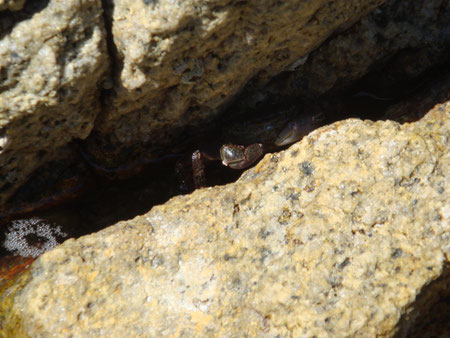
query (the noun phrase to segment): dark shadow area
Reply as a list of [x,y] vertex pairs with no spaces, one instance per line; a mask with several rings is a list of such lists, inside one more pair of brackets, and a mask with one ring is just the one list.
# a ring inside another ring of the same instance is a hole
[[79,220],[76,233],[69,231],[75,236],[97,231],[104,227],[146,212],[154,205],[163,203],[174,196],[195,190],[191,158],[194,151],[200,150],[204,155],[206,187],[234,182],[245,170],[234,170],[221,164],[219,150],[222,144],[243,144],[262,143],[266,152],[280,151],[287,147],[276,147],[273,142],[282,129],[291,121],[309,115],[319,116],[320,124],[308,126],[309,130],[347,118],[357,118],[375,120],[391,119],[402,123],[418,120],[436,104],[448,101],[450,94],[450,70],[448,65],[440,65],[417,79],[400,82],[393,82],[388,88],[382,72],[371,73],[350,87],[334,91],[315,100],[299,100],[294,97],[270,97],[253,105],[238,103],[230,105],[217,121],[213,121],[204,126],[185,130],[181,136],[183,142],[177,147],[183,151],[176,153],[161,153],[159,158],[148,156],[135,157],[129,162],[120,167],[109,168],[96,163],[85,150],[82,142],[72,144],[73,156],[62,165],[61,161],[51,162],[36,171],[0,211],[0,225],[3,229],[5,224],[14,218],[29,217],[44,210],[46,214],[60,214],[63,208],[68,214],[67,218]]
[[116,88],[120,86],[113,81],[119,81],[116,79],[120,79],[120,73],[122,72],[123,64],[122,60],[116,46],[114,42],[113,33],[113,23],[114,1],[110,0],[102,0],[103,16],[103,20],[105,27],[106,44],[109,57],[110,61],[110,76],[108,80],[103,84],[103,89],[101,92],[101,96],[102,108],[104,108],[107,103],[109,96],[113,95],[112,88]]
[[9,11],[11,10],[0,11],[0,40],[10,33],[14,26],[21,22],[29,19],[35,14],[41,11],[47,7],[49,0],[27,0],[24,6],[21,10],[17,11]]
[[450,337],[450,265],[448,261],[445,265],[443,275],[423,288],[412,304],[405,310],[405,314],[400,319],[397,332],[394,338],[415,337],[421,338],[432,337]]

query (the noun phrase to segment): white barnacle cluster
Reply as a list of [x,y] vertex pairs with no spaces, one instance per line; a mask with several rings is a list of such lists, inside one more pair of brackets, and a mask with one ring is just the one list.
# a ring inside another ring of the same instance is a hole
[[31,257],[35,258],[47,251],[51,250],[61,242],[61,240],[68,236],[65,232],[62,231],[61,227],[46,223],[40,218],[33,217],[33,218],[17,220],[13,220],[5,235],[5,239],[3,245],[9,252],[25,257]]

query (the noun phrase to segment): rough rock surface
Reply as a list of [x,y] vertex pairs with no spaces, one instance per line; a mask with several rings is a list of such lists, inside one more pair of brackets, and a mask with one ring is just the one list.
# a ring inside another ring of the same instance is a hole
[[[78,1],[28,1],[22,10],[15,12],[5,11],[0,13],[0,203],[22,183],[32,171],[50,159],[56,159],[57,149],[65,145],[74,138],[86,138],[93,126],[94,121],[100,110],[100,96],[101,81],[109,70],[101,5],[101,1]],[[16,2],[6,2],[11,6]]]
[[450,102],[437,106],[419,122],[401,125],[391,121],[374,122],[351,119],[318,129],[286,151],[266,155],[262,161],[233,184],[199,190],[190,195],[177,197],[143,215],[77,240],[72,239],[40,257],[21,281],[3,295],[1,312],[5,329],[15,333],[32,332],[36,335],[111,336],[277,336],[391,336],[397,332],[406,332],[418,310],[426,313],[432,304],[433,287],[449,292],[448,266],[450,250],[450,152]]
[[[299,5],[297,1],[283,2],[272,1],[261,3],[224,1],[199,5],[196,1],[174,2],[159,1],[146,3],[125,1],[117,3],[109,16],[114,20],[112,30],[117,52],[115,88],[101,124],[96,125],[96,133],[90,139],[91,150],[101,160],[103,150],[144,142],[149,149],[168,142],[171,135],[178,135],[183,128],[214,116],[233,95],[244,89],[240,99],[255,103],[271,94],[298,97],[315,97],[331,89],[349,84],[376,68],[389,67],[379,86],[392,96],[392,85],[418,75],[448,58],[450,41],[450,7],[447,1],[392,0],[387,2],[352,26],[352,23],[382,2],[342,2],[306,1]],[[261,92],[268,80],[281,72],[266,89],[265,95]],[[321,48],[314,49],[331,34],[330,38]]]
[[372,89],[378,86],[379,94],[389,97],[393,94],[393,85],[398,86],[403,82],[409,81],[420,75],[425,71],[441,63],[449,61],[450,47],[450,4],[446,0],[416,1],[391,0],[382,5],[344,32],[337,34],[311,53],[290,75],[280,79],[275,78],[273,86],[268,87],[269,91],[284,95],[290,95],[304,97],[315,97],[335,88],[339,88],[350,84],[359,79],[371,71],[383,69],[381,74],[374,72],[378,78],[372,77],[371,82]]
[[236,1],[232,0],[208,1],[144,1],[122,0],[114,2],[114,7],[107,12],[112,24],[112,35],[116,50],[115,85],[101,121],[95,128],[96,133],[90,139],[91,151],[100,159],[111,155],[103,155],[104,151],[118,145],[125,146],[142,142],[159,145],[166,145],[187,126],[194,125],[211,118],[221,109],[223,104],[228,101],[246,85],[249,80],[265,82],[311,51],[337,30],[350,25],[386,0],[368,0],[334,1],[320,0],[296,1]]
[[[85,145],[88,153],[100,166],[119,167],[143,157],[150,158],[164,153],[185,151],[174,136],[195,135],[231,101],[236,93],[245,90],[239,100],[248,99],[251,104],[268,97],[261,92],[267,81],[281,72],[271,83],[267,92],[275,95],[314,96],[359,78],[375,67],[388,65],[390,74],[417,75],[449,53],[449,3],[443,0],[422,1],[418,0],[284,1],[237,1],[223,0],[155,1],[107,0],[58,2],[53,0],[28,1],[16,0],[0,1],[0,205],[30,176],[33,170],[47,162],[59,160],[67,150],[66,143],[75,138],[84,139],[90,132],[97,117],[94,129]],[[316,52],[312,52],[327,38],[329,42]],[[104,101],[100,102],[100,88],[104,89]],[[106,10],[105,21],[102,16],[102,4]],[[106,75],[108,68],[112,73],[112,79]],[[104,41],[109,40],[108,51]]]

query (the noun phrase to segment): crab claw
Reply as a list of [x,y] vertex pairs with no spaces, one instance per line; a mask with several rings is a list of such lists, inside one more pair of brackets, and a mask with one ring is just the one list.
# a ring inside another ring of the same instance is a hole
[[263,144],[252,144],[246,147],[239,145],[227,144],[222,146],[220,150],[220,154],[222,161],[223,165],[228,166],[233,169],[242,169],[248,167],[256,161],[262,156],[263,152]]

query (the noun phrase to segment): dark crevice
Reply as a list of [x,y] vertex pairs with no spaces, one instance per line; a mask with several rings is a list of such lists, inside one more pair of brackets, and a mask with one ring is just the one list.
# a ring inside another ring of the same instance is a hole
[[102,116],[105,112],[108,100],[113,95],[114,89],[118,87],[118,83],[116,83],[120,77],[123,66],[123,64],[119,56],[117,46],[115,45],[112,31],[114,6],[114,1],[110,0],[101,0],[103,10],[102,14],[106,36],[106,46],[109,57],[110,67],[109,73],[106,79],[104,80],[100,94],[101,111],[98,117]]
[[[208,123],[200,127],[184,128],[180,135],[184,141],[179,146],[179,152],[162,152],[161,157],[147,156],[138,157],[133,148],[123,147],[124,156],[133,160],[118,167],[109,167],[97,162],[86,150],[83,142],[74,143],[72,162],[64,161],[73,168],[77,163],[82,166],[80,173],[69,171],[61,186],[55,185],[55,196],[52,197],[51,189],[47,190],[47,198],[42,187],[51,187],[52,175],[47,177],[44,172],[30,178],[29,184],[20,189],[22,196],[13,197],[7,206],[0,211],[12,211],[19,216],[28,212],[26,195],[30,197],[28,204],[46,207],[68,202],[62,193],[67,192],[69,198],[79,191],[90,192],[71,202],[70,210],[78,210],[77,218],[104,213],[98,220],[90,219],[82,224],[97,224],[88,233],[123,219],[130,219],[149,210],[153,205],[163,203],[172,196],[188,192],[193,188],[191,156],[194,150],[199,149],[213,158],[217,156],[218,150],[222,144],[230,143],[241,144],[263,143],[269,152],[283,149],[271,147],[271,143],[288,121],[310,114],[319,116],[321,125],[351,117],[375,120],[384,119],[403,120],[403,115],[395,116],[397,112],[402,113],[406,111],[414,115],[408,122],[418,119],[436,104],[448,100],[450,69],[439,66],[435,70],[407,83],[404,94],[400,89],[398,96],[393,89],[388,97],[377,89],[377,74],[369,74],[347,89],[328,94],[311,101],[290,97],[271,96],[250,106],[239,99],[225,110],[219,119]],[[206,162],[206,182],[208,186],[224,184],[232,182],[242,174],[242,170],[233,170],[224,166],[218,161]],[[142,202],[129,204],[121,203],[115,208],[110,207],[123,199]],[[399,108],[393,111],[394,116],[385,116],[387,112],[398,104]],[[55,168],[48,172],[55,173],[56,177],[64,177]],[[64,210],[64,206],[59,205],[54,212]],[[33,202],[33,195],[37,196],[38,202]],[[412,106],[402,106],[406,103],[412,102]],[[418,99],[421,104],[414,104]]]
[[429,284],[424,286],[414,301],[405,310],[398,324],[398,330],[394,338],[415,337],[448,337],[450,333],[450,262],[444,262],[443,272],[441,276]]

